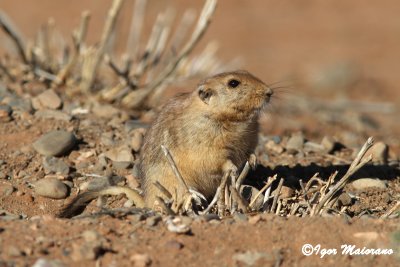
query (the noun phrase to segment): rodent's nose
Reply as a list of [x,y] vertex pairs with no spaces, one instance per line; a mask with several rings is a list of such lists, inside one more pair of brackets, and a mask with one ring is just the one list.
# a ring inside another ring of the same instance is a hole
[[270,88],[269,87],[266,93],[266,95],[269,99],[273,94],[273,90]]

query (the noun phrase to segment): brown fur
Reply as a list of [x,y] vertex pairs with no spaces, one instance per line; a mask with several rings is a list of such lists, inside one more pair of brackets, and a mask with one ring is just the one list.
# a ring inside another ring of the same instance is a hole
[[[157,197],[165,197],[154,184],[157,181],[178,198],[183,196],[183,190],[161,150],[161,144],[168,148],[187,185],[201,193],[209,199],[214,195],[224,173],[229,169],[236,169],[244,164],[256,147],[258,134],[258,117],[262,109],[269,101],[273,91],[260,80],[246,71],[236,71],[221,74],[208,78],[201,82],[195,91],[177,96],[164,105],[161,112],[148,131],[141,152],[140,165],[144,194],[144,202],[140,195],[131,194],[130,198],[139,206],[154,207]],[[69,217],[73,216],[71,210],[81,210],[73,203],[86,203],[98,196],[108,194],[127,193],[114,187],[104,189],[94,194],[87,194],[84,200],[79,200],[79,196],[69,205],[63,209],[63,214]],[[228,81],[235,79],[241,83],[235,88],[228,87]]]
[[[157,196],[163,196],[154,185],[155,180],[159,182],[172,193],[177,189],[178,196],[182,195],[182,190],[159,146],[163,145],[168,148],[188,186],[194,188],[208,198],[214,195],[224,171],[224,167],[229,160],[236,167],[242,166],[254,150],[257,143],[258,129],[258,116],[260,111],[269,100],[272,92],[262,81],[245,71],[237,71],[235,72],[223,73],[204,80],[200,83],[195,91],[172,99],[163,107],[161,112],[147,133],[141,155],[141,169],[145,195],[145,205],[152,208]],[[199,96],[199,90],[208,90],[212,93],[210,98],[206,104]],[[240,85],[234,89],[226,85],[232,79],[240,80]]]

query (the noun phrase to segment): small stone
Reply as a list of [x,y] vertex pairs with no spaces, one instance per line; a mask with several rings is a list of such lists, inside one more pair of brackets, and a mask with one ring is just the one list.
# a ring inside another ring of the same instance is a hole
[[389,147],[385,143],[381,142],[377,142],[369,149],[363,158],[366,158],[370,156],[368,155],[372,155],[372,161],[375,162],[386,165],[388,163]]
[[152,261],[148,254],[135,254],[130,257],[130,261],[133,263],[133,267],[146,267],[151,265]]
[[92,112],[97,116],[103,118],[112,118],[116,116],[120,113],[120,111],[114,107],[110,105],[105,104],[103,105],[97,105],[92,108]]
[[40,258],[31,266],[34,267],[63,267],[65,266],[61,261],[57,260],[52,260],[41,258]]
[[12,110],[10,106],[8,105],[6,105],[0,104],[0,122],[7,122],[11,121],[12,117],[11,116]]
[[246,215],[245,214],[236,212],[237,213],[234,213],[233,217],[236,222],[244,222],[248,221],[248,219]]
[[129,199],[125,201],[123,205],[124,208],[130,208],[134,206],[134,201],[130,199]]
[[68,175],[70,170],[70,167],[61,159],[50,156],[46,156],[43,160],[43,163],[42,163],[46,174],[51,173],[55,173],[63,175]]
[[23,256],[23,251],[22,251],[18,248],[14,246],[10,245],[9,244],[7,251],[8,255],[12,257],[18,257]]
[[88,187],[87,185],[87,190],[90,191],[97,191],[102,189],[108,186],[109,186],[113,185],[111,177],[97,177],[95,178],[89,182]]
[[141,147],[142,146],[144,137],[142,133],[138,131],[134,131],[131,138],[130,146],[135,152],[139,152]]
[[386,189],[387,187],[386,182],[378,179],[376,178],[362,178],[354,181],[350,184],[357,190],[361,190],[369,188],[374,187],[382,189]]
[[140,128],[148,128],[149,125],[144,123],[139,120],[129,120],[125,122],[124,127],[125,131],[129,133],[131,131]]
[[291,153],[293,153],[301,151],[303,148],[305,140],[302,134],[295,134],[291,136],[287,142],[286,147],[287,151]]
[[215,220],[220,221],[220,217],[216,214],[214,213],[211,213],[203,215],[203,217],[207,223],[208,222]]
[[273,258],[270,254],[263,252],[259,252],[247,251],[243,253],[237,253],[233,255],[233,259],[237,264],[240,263],[244,264],[246,266],[271,266],[274,261],[274,256]]
[[64,112],[59,110],[43,109],[44,110],[39,110],[35,112],[35,116],[38,118],[48,119],[52,119],[66,121],[70,121],[72,118],[73,117],[69,115]]
[[250,222],[248,223],[253,225],[256,224],[260,221],[263,219],[262,218],[260,214],[256,214],[258,215],[252,216],[250,217],[248,221]]
[[340,207],[345,206],[350,206],[352,203],[352,199],[349,194],[345,193],[343,193],[339,196],[338,201],[338,203]]
[[60,98],[52,89],[48,89],[34,98],[32,100],[32,105],[34,109],[38,110],[47,108],[52,109],[57,109],[61,107],[62,103],[61,99]]
[[271,140],[270,140],[265,143],[265,149],[268,151],[275,152],[273,153],[280,154],[284,152],[284,148],[279,144],[278,145],[275,141]]
[[72,246],[72,250],[71,257],[73,261],[94,260],[95,260],[103,253],[105,249],[98,243],[89,242],[87,243],[81,244],[73,243]]
[[113,165],[112,165],[115,169],[120,170],[128,169],[128,168],[132,167],[132,162],[115,161],[113,161]]
[[[254,200],[255,196],[259,193],[259,190],[256,188],[249,185],[242,185],[240,188],[240,192],[243,197],[250,203]],[[264,195],[262,194],[260,194],[257,198],[252,207],[253,207],[254,210],[259,210],[263,205]]]
[[9,196],[15,191],[15,188],[11,185],[6,183],[4,184],[0,184],[0,196],[4,197]]
[[33,148],[39,153],[46,156],[60,156],[70,152],[77,142],[75,135],[69,132],[62,130],[55,130],[49,132],[42,136],[37,140],[33,144]]
[[165,243],[165,247],[169,249],[173,249],[178,250],[182,249],[184,246],[181,242],[174,240],[170,240]]
[[101,239],[101,235],[97,232],[93,230],[87,230],[82,233],[82,235],[83,239],[87,242],[96,242],[100,240]]
[[335,139],[331,136],[324,136],[321,142],[321,146],[322,145],[325,152],[328,153],[332,153],[334,151],[336,144],[336,143]]
[[25,98],[15,97],[15,96],[3,100],[3,102],[11,107],[13,111],[14,112],[18,111],[19,112],[26,112],[31,113],[32,111],[32,107],[30,98]]
[[162,217],[158,215],[153,216],[149,217],[146,220],[146,225],[150,227],[153,227],[157,225],[162,219]]
[[63,199],[67,197],[68,193],[68,189],[66,185],[57,179],[55,178],[46,178],[38,181],[34,184],[36,194],[37,194],[44,197],[56,199]]
[[286,186],[282,186],[281,189],[280,193],[280,197],[284,199],[286,198],[290,198],[293,197],[295,192],[294,191],[292,188]]
[[130,149],[130,148],[123,146],[122,147],[116,148],[114,148],[110,150],[103,154],[106,156],[106,157],[113,161],[120,162],[133,162],[134,158]]

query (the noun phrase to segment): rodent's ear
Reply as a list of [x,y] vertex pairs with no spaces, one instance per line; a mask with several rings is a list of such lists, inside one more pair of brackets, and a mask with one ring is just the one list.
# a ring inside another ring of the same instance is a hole
[[214,93],[212,89],[208,88],[204,89],[205,88],[200,88],[198,92],[198,94],[200,98],[204,103],[209,104],[209,101],[211,97]]

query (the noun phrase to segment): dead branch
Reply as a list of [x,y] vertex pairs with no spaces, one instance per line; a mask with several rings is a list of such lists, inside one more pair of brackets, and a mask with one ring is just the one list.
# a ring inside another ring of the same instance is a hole
[[0,27],[2,27],[6,34],[8,34],[11,39],[13,40],[19,54],[24,64],[29,64],[25,51],[25,46],[24,39],[16,27],[8,16],[1,10],[0,11]]
[[273,177],[269,177],[268,181],[264,186],[255,196],[252,200],[249,205],[249,208],[252,208],[257,199],[260,195],[264,193],[264,191],[271,187],[272,183],[277,179],[277,175],[276,173]]
[[280,193],[284,180],[285,179],[281,178],[277,188],[276,191],[273,201],[270,211],[270,212],[274,213],[274,211],[276,207],[276,206]]
[[312,215],[319,214],[324,206],[335,196],[337,196],[342,190],[349,180],[351,176],[366,164],[373,159],[371,155],[362,161],[362,159],[370,147],[372,147],[374,140],[371,136],[368,139],[361,149],[346,173],[336,184],[319,202],[316,207]]
[[98,48],[94,50],[94,51],[91,55],[92,58],[85,58],[89,62],[84,66],[87,68],[82,71],[82,80],[80,86],[83,91],[87,92],[92,85],[96,76],[99,65],[102,60],[104,55],[106,51],[111,38],[111,36],[115,28],[116,20],[122,5],[123,0],[113,0],[112,5],[108,13],[106,22],[103,31],[100,43]]
[[[171,76],[176,69],[180,62],[191,52],[202,36],[207,28],[210,22],[216,6],[217,2],[216,0],[207,0],[200,16],[198,22],[194,31],[190,39],[176,57],[168,63],[161,73],[158,74],[150,84],[146,85],[143,89],[145,92],[142,96],[142,100],[146,98],[150,94],[152,90],[161,85],[167,78]],[[133,92],[124,97],[122,100],[122,104],[126,106],[132,108],[136,107],[131,103],[142,103],[142,101],[134,101],[132,100],[138,96]]]

